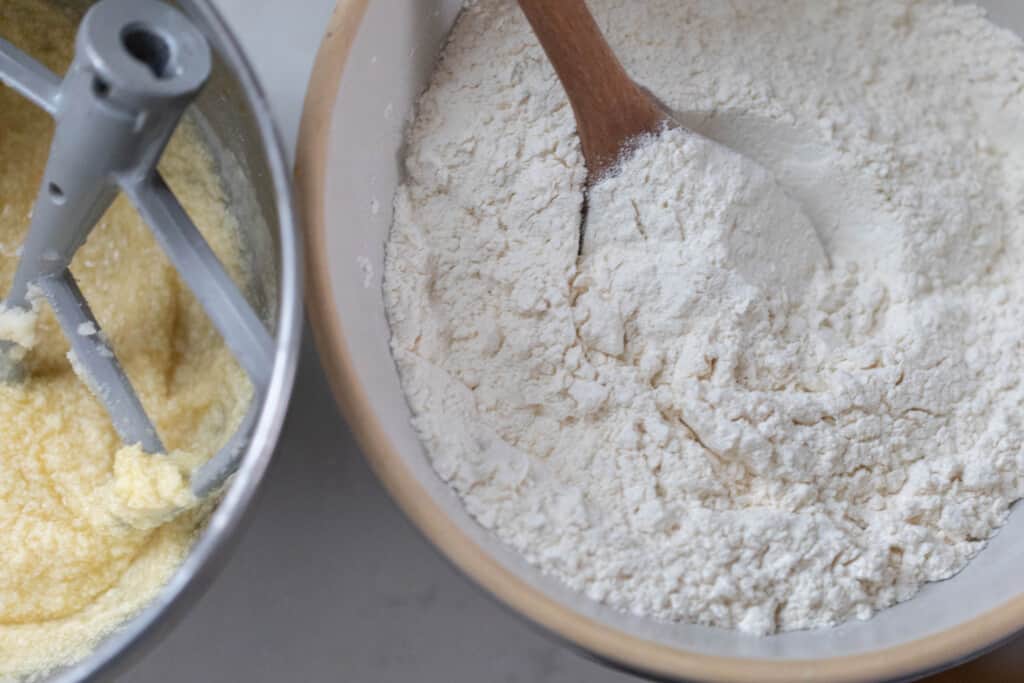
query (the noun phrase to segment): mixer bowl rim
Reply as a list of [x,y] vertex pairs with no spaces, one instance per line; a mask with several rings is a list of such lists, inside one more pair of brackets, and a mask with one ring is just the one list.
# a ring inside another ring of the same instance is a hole
[[238,39],[210,0],[177,0],[178,5],[217,41],[217,59],[223,60],[240,85],[252,114],[270,173],[277,213],[276,229],[279,241],[278,299],[275,314],[277,323],[273,368],[265,399],[241,461],[205,527],[172,578],[143,610],[104,639],[87,657],[42,679],[48,683],[77,683],[126,670],[162,639],[212,583],[228,556],[241,523],[270,462],[283,425],[296,374],[303,322],[303,250],[291,181],[292,176],[284,143],[272,114],[269,101]]
[[827,683],[907,679],[939,671],[989,651],[1024,629],[1024,594],[1013,597],[1001,606],[944,631],[902,644],[853,655],[813,659],[772,660],[707,655],[644,640],[567,608],[511,572],[459,528],[417,480],[378,415],[373,410],[366,387],[361,382],[332,293],[325,204],[332,120],[348,58],[370,0],[338,0],[316,58],[301,121],[296,164],[296,191],[305,220],[306,260],[308,264],[307,303],[315,341],[334,395],[373,470],[394,499],[416,526],[458,569],[499,599],[507,607],[545,629],[548,633],[617,667],[670,680],[785,682],[796,680]]

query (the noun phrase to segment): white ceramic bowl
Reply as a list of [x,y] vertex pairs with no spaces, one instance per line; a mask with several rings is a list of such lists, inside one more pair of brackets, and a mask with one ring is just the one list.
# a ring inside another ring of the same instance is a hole
[[[566,640],[602,658],[634,670],[673,679],[748,681],[871,681],[907,678],[946,667],[990,649],[1024,627],[1024,513],[1018,508],[1007,525],[967,569],[953,579],[927,586],[918,596],[867,621],[848,623],[833,629],[789,633],[765,638],[695,625],[661,623],[627,616],[592,602],[545,577],[475,523],[455,495],[434,473],[416,436],[390,353],[381,290],[383,246],[390,226],[392,198],[399,176],[404,126],[462,3],[456,0],[341,0],[321,49],[308,97],[299,148],[298,183],[308,224],[309,304],[319,348],[335,392],[373,467],[405,511],[455,564],[511,607]],[[1024,32],[1024,4],[1016,0],[982,2],[998,22]]]

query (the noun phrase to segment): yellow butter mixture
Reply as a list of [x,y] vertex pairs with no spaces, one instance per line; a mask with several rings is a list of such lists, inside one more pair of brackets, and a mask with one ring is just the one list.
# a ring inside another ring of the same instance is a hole
[[[98,640],[146,605],[176,570],[205,516],[205,506],[197,505],[188,488],[190,473],[217,450],[239,422],[251,395],[251,386],[186,286],[182,283],[133,208],[122,197],[106,215],[74,260],[72,271],[171,454],[149,455],[121,443],[102,405],[75,374],[67,356],[69,347],[47,306],[41,306],[33,347],[25,360],[29,374],[24,382],[0,384],[0,682],[65,664],[86,655]],[[10,286],[45,164],[53,125],[48,116],[11,90],[0,85],[0,299]],[[184,126],[165,155],[160,170],[237,281],[244,274],[236,223],[230,214],[211,159],[194,134]],[[71,60],[76,25],[74,17],[37,0],[0,0],[0,35],[62,74]],[[15,329],[22,321],[7,321]]]

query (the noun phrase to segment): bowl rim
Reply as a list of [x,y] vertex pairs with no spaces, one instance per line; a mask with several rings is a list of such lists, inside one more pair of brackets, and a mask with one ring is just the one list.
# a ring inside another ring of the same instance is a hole
[[738,681],[760,683],[799,681],[829,683],[904,679],[934,673],[989,651],[1024,629],[1024,594],[1015,596],[1006,603],[957,626],[904,644],[859,654],[815,659],[777,660],[706,655],[649,641],[612,627],[563,606],[512,573],[462,531],[420,485],[371,406],[365,386],[360,381],[341,320],[334,305],[331,282],[331,265],[326,248],[327,220],[324,201],[333,116],[348,59],[370,0],[338,0],[316,57],[302,115],[296,155],[296,190],[304,221],[307,274],[306,302],[315,341],[333,393],[369,464],[397,504],[428,539],[463,573],[499,599],[505,606],[544,628],[547,632],[619,667],[673,680]]

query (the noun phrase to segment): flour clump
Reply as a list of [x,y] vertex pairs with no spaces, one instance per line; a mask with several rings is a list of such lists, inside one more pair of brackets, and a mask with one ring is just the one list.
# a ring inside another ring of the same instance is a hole
[[811,1],[742,3],[597,0],[588,3],[630,73],[680,113],[687,126],[641,142],[614,173],[589,189],[583,240],[585,170],[568,101],[514,1],[482,0],[468,6],[459,20],[413,122],[384,269],[393,349],[417,428],[437,473],[457,491],[474,517],[537,566],[590,597],[629,612],[766,634],[863,618],[957,572],[983,547],[1024,493],[1022,408],[1024,159],[1021,40],[990,23],[976,7],[937,0]]

